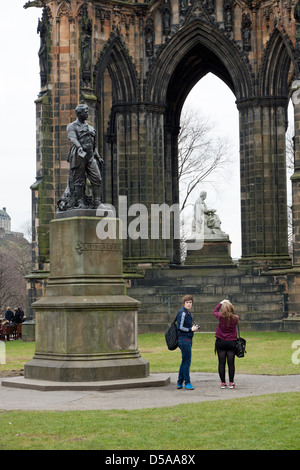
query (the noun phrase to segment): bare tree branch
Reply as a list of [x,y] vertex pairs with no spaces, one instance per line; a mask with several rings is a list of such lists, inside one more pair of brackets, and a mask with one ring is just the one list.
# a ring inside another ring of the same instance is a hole
[[208,176],[223,171],[231,161],[229,157],[228,142],[223,138],[217,137],[214,132],[214,125],[203,116],[199,115],[199,112],[187,108],[184,112],[181,119],[181,128],[178,140],[179,174],[181,202],[181,211],[186,207],[191,195],[198,185],[204,181],[208,182]]
[[10,240],[0,239],[0,312],[3,314],[8,305],[12,308],[19,306],[25,306],[26,296],[26,283],[24,276],[30,272],[30,266],[31,250],[30,245],[25,239],[15,240]]

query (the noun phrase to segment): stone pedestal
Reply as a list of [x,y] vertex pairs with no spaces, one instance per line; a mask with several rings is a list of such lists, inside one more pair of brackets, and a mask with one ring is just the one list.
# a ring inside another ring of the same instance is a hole
[[30,342],[35,341],[35,321],[31,320],[29,321],[27,321],[22,324],[22,341],[26,342]]
[[[118,239],[99,239],[97,233],[99,223],[104,220],[97,217],[87,216],[56,219],[50,223],[50,276],[44,297],[33,304],[36,322],[36,350],[33,359],[25,365],[24,375],[26,379],[66,382],[85,382],[144,378],[149,376],[149,363],[139,354],[137,340],[138,335],[137,312],[140,303],[126,295],[124,281],[122,275],[122,242]],[[114,226],[118,236],[118,219],[110,219],[110,227]]]
[[226,238],[209,238],[211,239],[206,239],[201,243],[195,240],[191,239],[186,241],[187,247],[187,256],[185,260],[185,265],[223,265],[232,264],[231,251],[231,241]]

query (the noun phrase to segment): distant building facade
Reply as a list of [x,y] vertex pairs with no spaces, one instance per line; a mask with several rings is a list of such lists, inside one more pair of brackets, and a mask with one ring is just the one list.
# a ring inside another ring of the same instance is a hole
[[7,212],[6,207],[2,207],[4,208],[0,211],[0,240],[3,239],[12,239],[12,238],[16,239],[16,238],[20,239],[24,239],[24,234],[21,232],[16,232],[11,230],[11,218]]
[[2,211],[1,209],[0,212],[0,229],[4,229],[5,232],[11,232],[11,218],[7,212],[6,211],[6,207],[3,207]]

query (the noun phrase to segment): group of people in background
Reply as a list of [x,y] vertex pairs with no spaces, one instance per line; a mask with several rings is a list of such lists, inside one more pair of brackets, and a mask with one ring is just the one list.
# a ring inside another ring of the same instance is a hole
[[22,308],[21,307],[17,307],[12,310],[10,306],[8,306],[5,313],[4,318],[1,323],[2,327],[3,325],[12,324],[18,324],[23,323],[24,319],[24,312]]
[[[218,321],[218,325],[215,335],[216,339],[215,344],[215,350],[218,355],[218,371],[221,382],[221,388],[225,389],[227,385],[225,377],[225,372],[226,364],[228,365],[229,387],[231,389],[235,388],[234,378],[235,372],[235,351],[237,336],[237,332],[236,327],[239,320],[239,316],[235,314],[234,306],[226,298],[216,305],[213,313]],[[178,344],[181,351],[182,360],[179,371],[177,385],[178,390],[184,388],[188,390],[193,390],[194,388],[191,383],[190,376],[190,370],[192,351],[192,343],[194,332],[198,331],[199,325],[193,324],[193,317],[191,313],[191,309],[194,303],[193,296],[187,294],[183,299],[182,307],[177,314],[177,322]]]

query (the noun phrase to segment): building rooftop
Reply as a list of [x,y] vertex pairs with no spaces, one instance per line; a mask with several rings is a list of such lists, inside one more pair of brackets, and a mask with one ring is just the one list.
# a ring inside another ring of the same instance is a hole
[[3,207],[2,211],[0,208],[0,216],[1,218],[10,219],[10,217],[6,211],[6,207]]
[[2,208],[4,209],[0,210],[0,228],[5,230],[6,233],[11,231],[11,218],[7,212],[6,211],[6,207],[4,207]]

